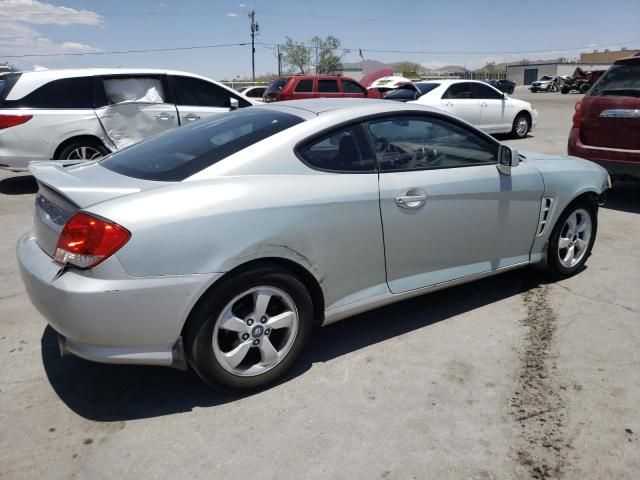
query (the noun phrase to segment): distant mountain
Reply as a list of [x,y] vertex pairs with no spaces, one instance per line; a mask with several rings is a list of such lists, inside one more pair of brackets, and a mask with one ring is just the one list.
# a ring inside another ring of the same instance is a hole
[[464,73],[467,71],[465,67],[457,65],[449,65],[436,69],[430,69],[430,71],[444,73],[442,72],[455,73]]
[[390,65],[376,60],[364,60],[366,61],[352,62],[346,62],[342,64],[344,69],[358,68],[362,68],[363,73],[369,73],[385,68],[394,68]]

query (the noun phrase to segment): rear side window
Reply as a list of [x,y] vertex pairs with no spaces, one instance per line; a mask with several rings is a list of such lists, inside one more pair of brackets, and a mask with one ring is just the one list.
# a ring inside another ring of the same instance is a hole
[[79,77],[54,80],[40,87],[24,97],[16,100],[4,100],[3,108],[30,108],[53,109],[77,109],[93,108],[92,95],[92,77]]
[[342,82],[344,93],[357,94],[365,94],[365,89],[361,86],[354,82],[349,80],[342,80]]
[[318,79],[318,92],[325,93],[339,93],[338,83],[337,80],[331,79]]
[[591,89],[589,96],[623,96],[640,97],[640,64],[624,64],[620,65],[615,65],[610,68]]
[[298,150],[299,155],[310,167],[335,172],[376,172],[376,166],[366,142],[360,132],[360,127],[356,126],[336,131],[312,141]]
[[175,129],[125,149],[102,160],[101,165],[108,169],[123,175],[147,180],[168,181],[180,181],[255,143],[304,121],[297,116],[264,108],[252,108],[239,110],[209,117],[193,124]]
[[313,90],[313,80],[311,79],[303,79],[299,80],[296,86],[294,91],[296,92],[303,93],[312,92]]

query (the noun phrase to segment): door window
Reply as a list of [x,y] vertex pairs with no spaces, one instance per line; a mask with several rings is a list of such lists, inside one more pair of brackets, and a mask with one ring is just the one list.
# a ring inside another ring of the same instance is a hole
[[338,82],[334,79],[318,79],[318,92],[323,93],[339,93]]
[[472,84],[468,82],[464,82],[451,85],[443,95],[442,98],[445,99],[469,99],[473,98]]
[[189,106],[218,107],[226,108],[230,107],[230,98],[236,98],[242,107],[249,105],[246,101],[233,95],[225,89],[212,83],[196,78],[181,76],[174,76],[179,93],[180,105]]
[[375,172],[375,162],[369,153],[369,149],[360,134],[360,127],[351,127],[336,131],[313,141],[300,149],[298,153],[305,163],[314,168],[337,172]]
[[161,78],[157,77],[139,77],[123,77],[105,78],[103,81],[107,102],[110,105],[126,103],[157,103],[161,104],[166,102],[164,89]]
[[475,84],[472,84],[473,98],[480,99],[502,99],[502,94],[491,88],[485,85],[473,83]]
[[313,80],[311,79],[303,79],[298,81],[298,83],[295,88],[295,92],[303,93],[312,92],[313,90]]
[[471,166],[496,163],[498,144],[460,125],[438,117],[412,117],[400,116],[368,122],[367,126],[381,171],[399,171],[449,168]]
[[363,87],[352,81],[343,79],[342,82],[344,93],[355,94],[365,94],[365,90]]

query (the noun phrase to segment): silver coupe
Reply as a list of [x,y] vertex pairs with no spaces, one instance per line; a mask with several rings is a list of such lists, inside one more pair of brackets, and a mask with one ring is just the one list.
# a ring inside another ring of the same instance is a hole
[[67,162],[32,162],[30,169],[40,185],[35,204],[34,229],[20,240],[17,249],[23,280],[31,300],[58,333],[61,351],[99,362],[192,367],[206,382],[221,388],[246,391],[275,382],[294,362],[317,325],[323,325],[400,300],[516,268],[537,265],[562,278],[579,272],[590,254],[596,235],[598,206],[610,182],[604,168],[579,158],[528,153],[522,155],[459,119],[433,108],[386,101],[315,99],[258,106],[218,115],[161,135],[99,160],[71,165]]

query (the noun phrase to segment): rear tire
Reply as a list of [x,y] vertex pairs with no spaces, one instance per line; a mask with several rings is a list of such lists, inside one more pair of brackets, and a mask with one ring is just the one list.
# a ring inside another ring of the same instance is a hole
[[591,87],[592,86],[587,83],[583,83],[585,84],[580,85],[579,89],[580,93],[585,94],[589,91]]
[[528,115],[524,112],[520,112],[515,118],[513,124],[511,134],[512,137],[521,139],[526,137],[531,128],[531,121]]
[[265,387],[277,381],[293,364],[310,337],[313,326],[313,306],[311,296],[303,284],[287,270],[276,266],[268,266],[245,271],[230,278],[206,293],[189,317],[184,334],[184,345],[189,363],[204,381],[215,388],[226,391],[245,392]]
[[98,140],[93,140],[89,138],[85,139],[80,139],[66,146],[54,160],[85,160],[89,161],[98,159],[110,153]]
[[547,253],[547,273],[556,278],[564,278],[572,276],[580,271],[590,255],[595,241],[597,230],[597,206],[585,198],[574,201],[565,209],[558,219],[550,238]]

